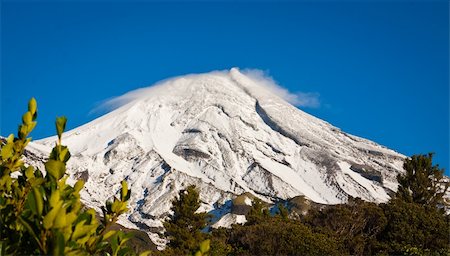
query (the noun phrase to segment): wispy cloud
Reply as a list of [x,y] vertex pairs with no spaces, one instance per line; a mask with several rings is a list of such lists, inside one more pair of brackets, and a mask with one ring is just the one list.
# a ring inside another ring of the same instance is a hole
[[317,108],[320,107],[320,94],[315,92],[302,92],[300,91],[292,92],[278,84],[268,73],[262,70],[256,69],[245,69],[240,71],[242,73],[264,87],[271,92],[279,97],[296,106],[301,107]]
[[[254,81],[258,84],[279,97],[296,106],[301,107],[317,108],[320,107],[319,93],[303,92],[292,92],[278,84],[268,73],[258,69],[245,69],[240,71],[242,73]],[[174,77],[160,81],[150,86],[130,91],[120,96],[110,98],[100,102],[91,110],[89,114],[100,113],[113,110],[136,100],[142,99],[154,94],[157,93],[158,89],[165,84],[178,79],[180,77]],[[227,75],[229,71],[227,70],[209,72],[209,74],[214,74]],[[195,76],[196,74],[182,75],[181,77]]]
[[144,95],[148,95],[150,91],[154,88],[155,85],[152,86],[136,89],[119,96],[109,98],[105,100],[98,102],[94,108],[88,114],[102,113],[110,111],[125,105],[133,101],[140,99]]

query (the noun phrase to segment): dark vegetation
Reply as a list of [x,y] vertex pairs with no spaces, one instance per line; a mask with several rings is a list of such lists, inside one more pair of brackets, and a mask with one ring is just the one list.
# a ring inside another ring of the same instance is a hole
[[[398,176],[400,187],[389,202],[382,204],[366,202],[358,198],[350,198],[346,204],[322,206],[315,205],[303,197],[292,199],[288,202],[288,209],[283,203],[277,204],[277,214],[270,214],[269,205],[254,197],[250,210],[245,210],[247,222],[243,225],[236,224],[230,229],[222,228],[200,235],[200,231],[205,227],[205,223],[198,220],[199,214],[193,214],[199,206],[198,194],[192,186],[187,189],[191,192],[182,191],[179,199],[175,201],[173,206],[174,216],[187,212],[191,212],[186,218],[190,220],[183,223],[175,222],[176,217],[172,217],[165,225],[167,230],[178,230],[169,237],[170,241],[166,250],[159,253],[163,255],[188,255],[197,249],[196,244],[207,238],[212,241],[208,255],[450,255],[450,217],[444,212],[447,206],[443,197],[448,187],[448,183],[443,181],[443,170],[432,164],[432,154],[416,155],[404,161],[405,174]],[[232,201],[241,207],[244,199],[242,195]],[[197,226],[197,232],[193,232],[194,223],[202,223]],[[187,194],[193,196],[189,200],[185,200]]]
[[207,227],[207,222],[208,214],[203,212],[201,213],[196,213],[197,209],[200,207],[199,194],[194,186],[190,186],[185,190],[180,191],[179,198],[173,201],[172,209],[173,213],[170,217],[164,224],[165,230],[165,237],[169,239],[167,254],[176,255],[189,255],[195,253],[199,248],[199,243],[207,239],[207,234],[201,231]]
[[249,209],[244,206],[245,196],[237,197],[234,201],[236,213],[246,214],[247,222],[243,225],[234,225],[229,229],[221,228],[208,231],[209,214],[196,212],[200,206],[199,193],[192,185],[183,190],[173,202],[172,213],[164,223],[165,233],[161,235],[169,241],[164,251],[157,251],[144,233],[126,229],[115,223],[119,215],[127,211],[127,201],[130,195],[126,182],[122,182],[120,197],[106,203],[100,218],[93,209],[86,209],[81,206],[79,192],[85,184],[80,180],[73,186],[66,184],[66,163],[70,157],[69,149],[61,144],[61,136],[66,124],[65,118],[58,118],[56,124],[58,141],[45,165],[46,175],[31,166],[26,167],[21,159],[26,145],[31,140],[28,135],[36,124],[37,108],[33,98],[19,128],[18,137],[10,136],[1,142],[0,161],[0,255],[134,255],[136,251],[152,248],[143,254],[164,255],[380,255],[450,255],[450,217],[444,212],[448,206],[443,197],[448,187],[448,182],[443,182],[443,170],[432,164],[432,154],[412,156],[404,161],[405,174],[398,176],[399,189],[385,205],[366,202],[358,198],[350,198],[346,204],[319,206],[301,196],[276,204],[276,214],[269,213],[271,206],[252,196],[252,205]]

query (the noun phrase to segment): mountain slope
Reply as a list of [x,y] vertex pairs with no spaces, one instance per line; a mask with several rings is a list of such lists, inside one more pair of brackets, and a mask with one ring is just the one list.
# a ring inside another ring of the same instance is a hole
[[[117,193],[121,179],[127,179],[132,190],[130,214],[121,219],[122,224],[155,231],[161,226],[160,219],[167,215],[172,198],[183,188],[193,183],[201,190],[202,210],[211,211],[220,215],[227,213],[230,199],[247,191],[268,202],[303,195],[316,203],[333,204],[345,201],[349,195],[376,202],[388,201],[390,192],[396,189],[395,177],[401,171],[404,156],[370,141],[344,133],[337,128],[296,108],[272,93],[265,86],[234,68],[227,72],[218,72],[180,77],[168,80],[150,88],[138,90],[137,96],[127,104],[91,122],[64,134],[63,143],[69,146],[73,156],[69,163],[69,168],[72,178],[81,178],[87,181],[82,197],[85,203],[97,208],[109,197]],[[31,152],[49,152],[56,138],[52,137],[31,143]]]

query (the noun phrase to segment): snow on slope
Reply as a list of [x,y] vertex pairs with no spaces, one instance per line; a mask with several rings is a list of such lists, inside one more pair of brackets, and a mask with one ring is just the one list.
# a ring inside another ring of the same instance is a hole
[[[373,142],[344,133],[337,128],[296,108],[272,93],[255,80],[234,68],[227,72],[217,72],[179,77],[165,81],[153,87],[139,90],[139,95],[125,105],[93,121],[64,134],[63,141],[69,147],[73,156],[69,163],[69,170],[73,179],[83,178],[87,181],[81,196],[85,203],[93,207],[99,207],[108,198],[117,193],[122,179],[127,179],[132,190],[130,213],[119,221],[126,226],[155,231],[162,226],[160,220],[168,214],[172,200],[180,190],[193,183],[201,190],[202,211],[217,211],[234,197],[245,192],[249,192],[268,202],[303,195],[318,203],[333,204],[345,201],[349,195],[376,202],[388,201],[390,192],[396,189],[395,177],[401,171],[404,156]],[[52,146],[57,138],[52,137],[32,143],[33,150],[41,151]],[[235,216],[228,215],[224,223],[237,220]]]

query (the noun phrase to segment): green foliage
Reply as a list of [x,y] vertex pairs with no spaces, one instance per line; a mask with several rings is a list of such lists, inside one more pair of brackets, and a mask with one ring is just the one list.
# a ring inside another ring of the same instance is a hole
[[435,206],[443,204],[443,196],[448,188],[449,184],[447,183],[444,184],[442,181],[444,170],[440,169],[438,165],[432,165],[432,160],[433,154],[429,153],[428,155],[414,155],[410,158],[405,160],[404,165],[405,174],[399,174],[397,178],[399,186],[395,197],[406,202],[415,203],[423,205],[430,205]]
[[270,217],[270,213],[268,208],[260,199],[256,198],[252,201],[252,206],[249,212],[246,217],[247,221],[246,225],[251,225],[257,223],[259,223],[269,218]]
[[199,194],[194,185],[191,185],[185,190],[180,191],[179,198],[173,201],[171,209],[173,213],[168,221],[163,224],[166,230],[165,235],[169,240],[168,247],[168,253],[176,255],[189,255],[195,253],[199,248],[199,244],[207,239],[207,235],[201,231],[207,226],[207,218],[210,216],[206,213],[198,213],[196,212],[200,206]]
[[432,165],[432,161],[433,153],[425,155],[414,155],[410,158],[406,159],[404,165],[405,174],[397,176],[399,184],[398,190],[394,198],[387,204],[383,206],[384,211],[388,221],[387,225],[384,231],[380,234],[379,239],[385,246],[384,250],[391,254],[418,255],[446,255],[450,254],[449,234],[449,216],[445,214],[442,208],[445,204],[443,197],[447,189],[449,184],[443,182],[443,177],[444,169],[439,169],[439,165]]
[[228,239],[229,235],[232,230],[224,228],[218,228],[220,229],[215,229],[212,231],[211,242],[210,254],[211,256],[232,255],[232,252],[236,250],[237,249],[232,247],[234,246],[228,243]]
[[426,206],[414,203],[406,202],[398,199],[394,199],[387,204],[383,206],[385,214],[388,220],[386,228],[379,236],[379,240],[383,242],[386,246],[385,250],[391,254],[406,254],[410,254],[414,251],[422,252],[424,254],[444,255],[444,252],[450,253],[449,237],[449,216],[444,214],[434,206]]
[[258,200],[254,200],[245,225],[233,225],[231,229],[219,229],[213,231],[210,255],[367,255],[450,255],[449,233],[450,217],[443,212],[441,207],[443,203],[442,196],[448,185],[442,183],[442,171],[435,166],[431,166],[431,154],[420,156],[415,156],[405,161],[406,174],[398,177],[400,185],[399,191],[394,199],[385,204],[379,205],[352,198],[345,204],[323,206],[309,209],[308,213],[301,218],[302,222],[289,219],[288,211],[282,205],[278,205],[278,213],[272,217],[268,213],[268,206]]
[[378,242],[377,244],[376,236],[381,233],[388,222],[381,207],[374,203],[365,202],[358,198],[354,199],[350,199],[347,204],[332,205],[320,210],[311,211],[304,219],[308,224],[324,233],[333,234],[342,244],[347,253],[351,255],[370,255],[377,250]]
[[233,228],[228,230],[225,229],[213,230],[212,255],[341,255],[344,253],[339,250],[337,240],[330,236],[314,232],[311,228],[297,221],[291,220],[285,220],[275,217],[267,217],[265,221],[248,225],[233,225]]
[[210,247],[210,239],[208,239],[203,241],[202,241],[199,246],[199,249],[197,251],[194,255],[195,256],[205,256],[209,255]]
[[103,220],[99,222],[93,209],[83,210],[80,200],[80,191],[84,185],[83,181],[79,180],[72,186],[67,183],[66,164],[70,157],[70,153],[67,147],[61,144],[61,137],[66,125],[66,117],[57,118],[56,125],[58,140],[45,164],[46,175],[32,166],[25,166],[22,159],[26,145],[32,140],[28,136],[36,125],[37,107],[35,99],[30,99],[28,106],[28,111],[22,116],[22,123],[19,127],[18,137],[10,135],[1,147],[0,170],[0,255],[31,255],[35,254],[44,255],[84,255],[103,254],[109,252],[113,255],[127,255],[132,254],[124,244],[131,238],[120,231],[109,231],[108,227],[117,220],[118,216],[127,211],[127,201],[130,194],[126,182],[122,182],[121,199],[115,198],[113,202],[107,202],[104,212]]
[[277,216],[284,220],[287,220],[289,216],[289,211],[285,206],[284,204],[280,203],[278,205],[278,210],[276,216]]

